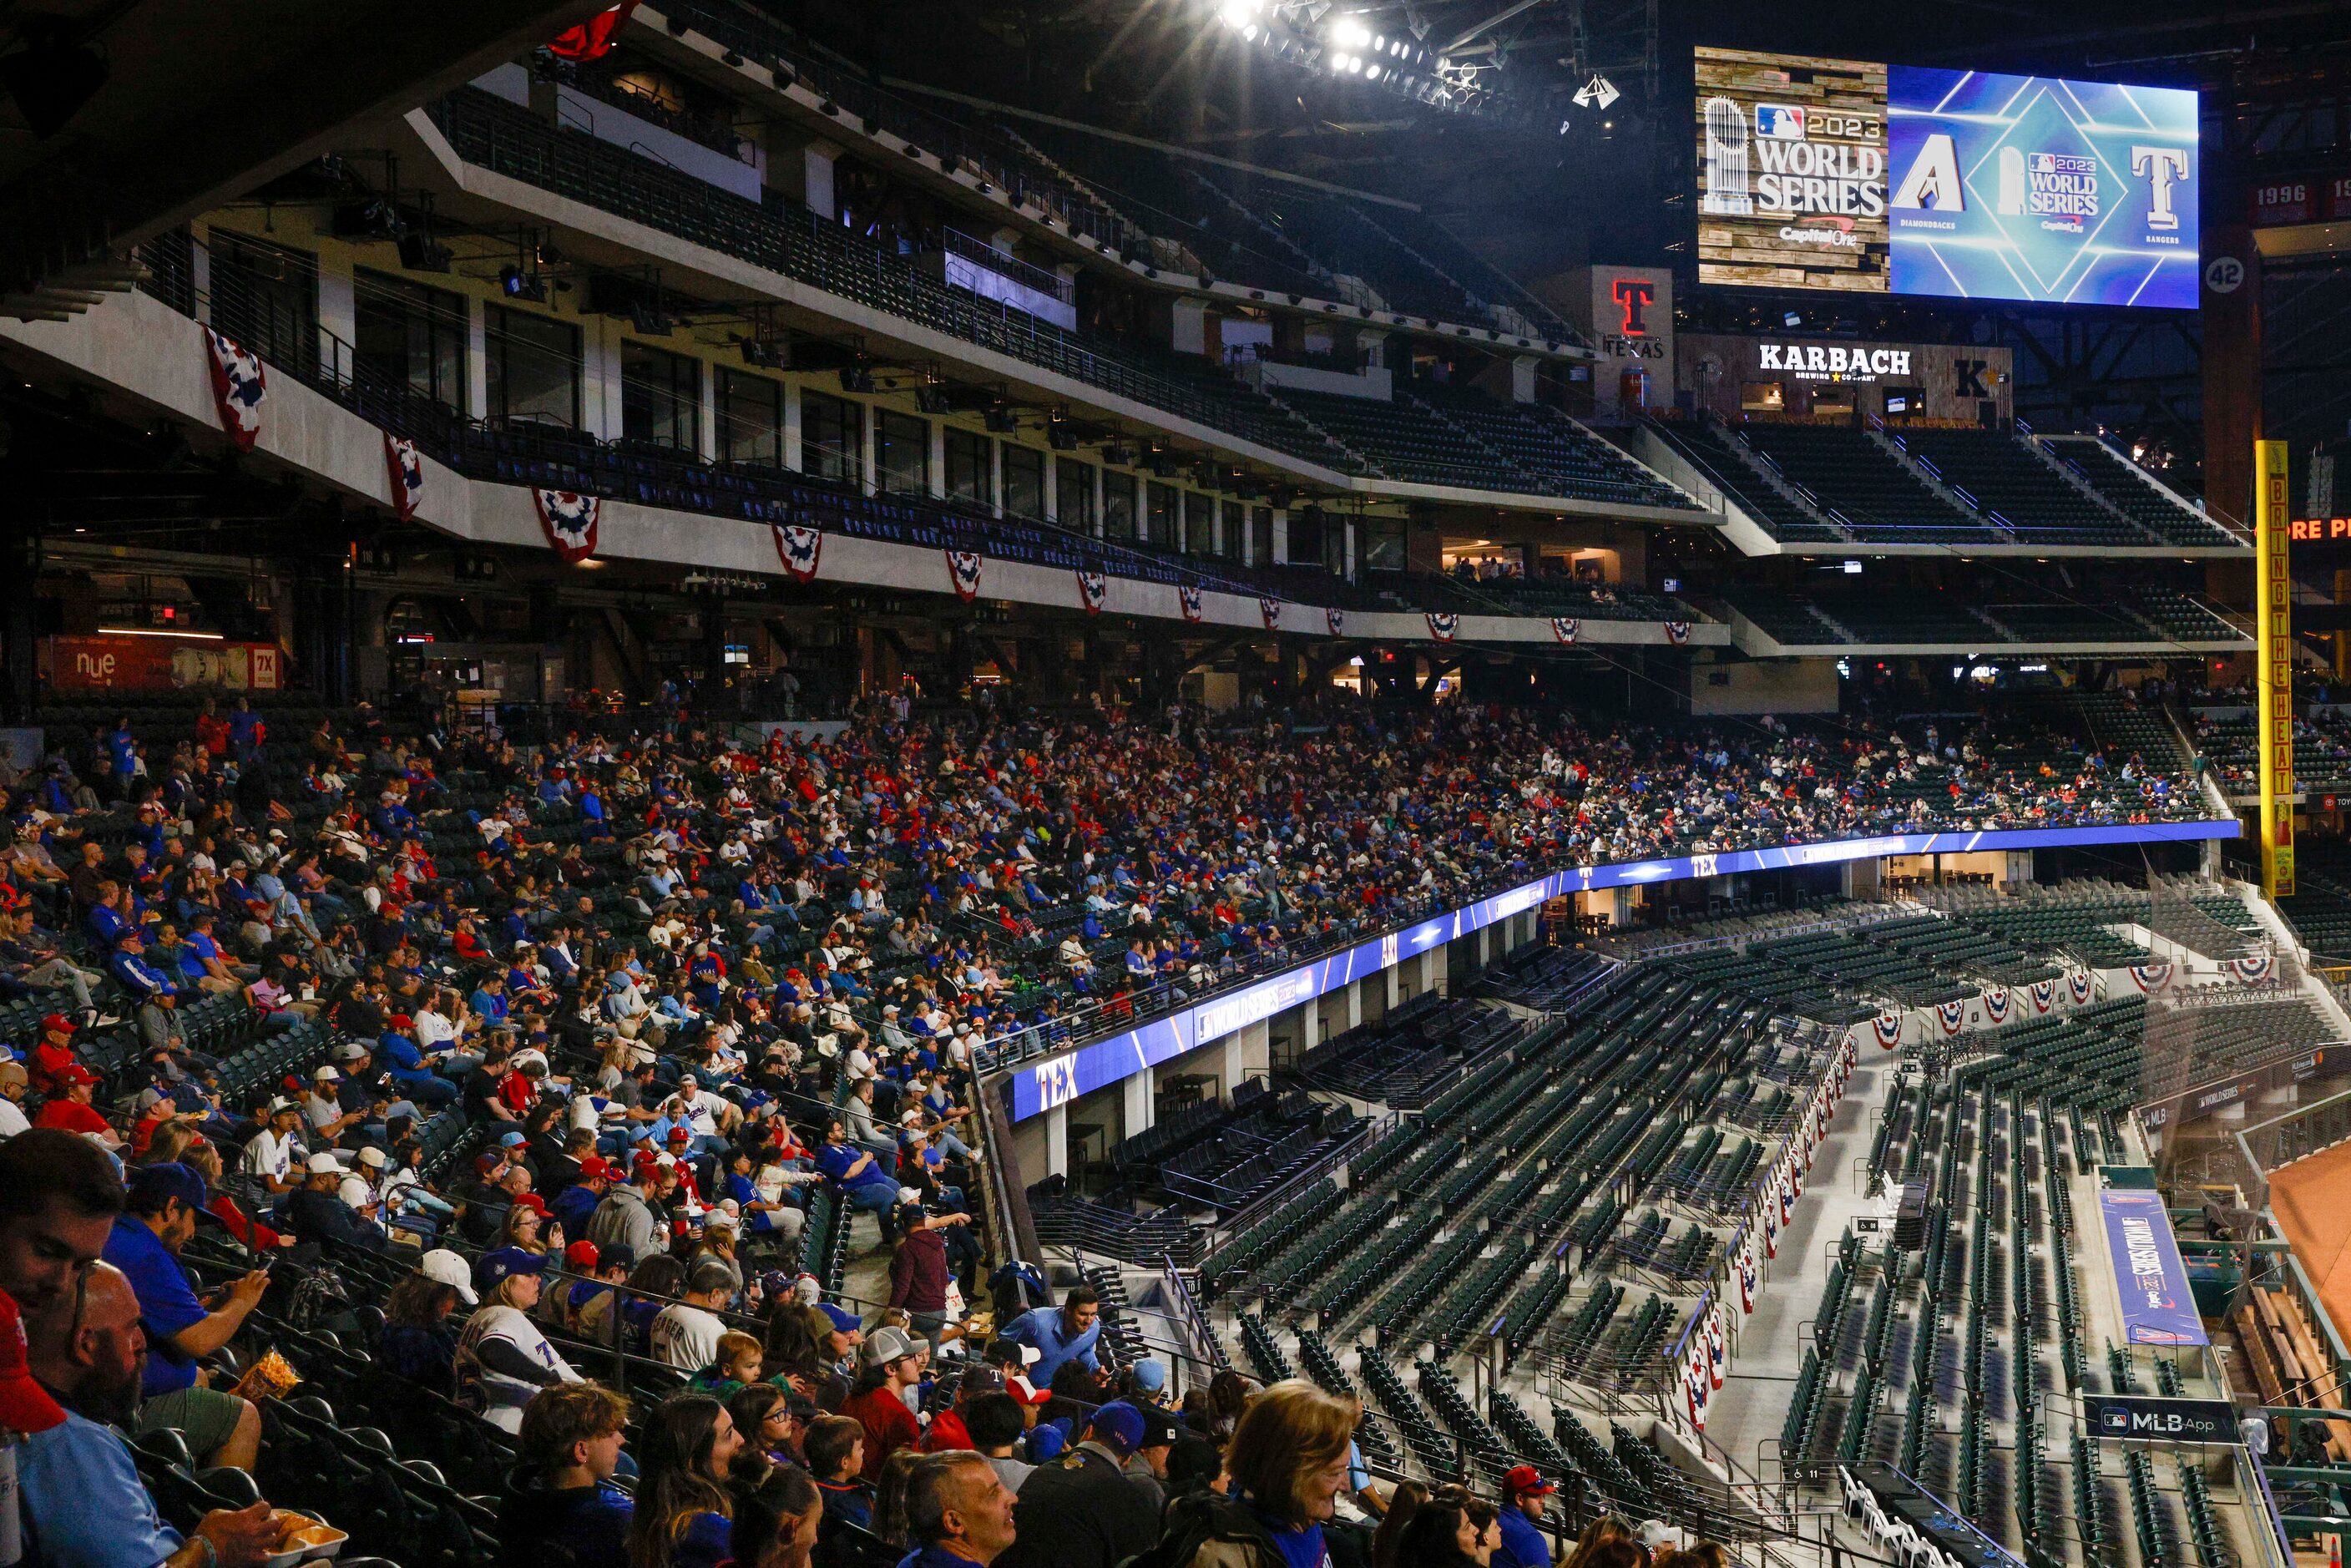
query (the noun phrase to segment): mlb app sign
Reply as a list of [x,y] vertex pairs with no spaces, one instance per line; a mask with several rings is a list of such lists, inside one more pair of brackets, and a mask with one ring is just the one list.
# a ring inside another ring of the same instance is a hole
[[1986,298],[2192,308],[2199,302],[2197,97],[2182,90],[1704,49],[1698,52],[1701,281]]

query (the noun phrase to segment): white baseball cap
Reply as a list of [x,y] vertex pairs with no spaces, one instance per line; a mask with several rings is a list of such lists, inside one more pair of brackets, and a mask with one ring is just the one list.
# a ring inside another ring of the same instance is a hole
[[467,1306],[478,1305],[478,1297],[473,1286],[470,1267],[459,1254],[446,1249],[438,1249],[425,1252],[420,1260],[419,1271],[427,1278],[455,1288]]
[[307,1163],[307,1171],[313,1176],[330,1174],[347,1174],[347,1168],[331,1153],[322,1152],[310,1155]]

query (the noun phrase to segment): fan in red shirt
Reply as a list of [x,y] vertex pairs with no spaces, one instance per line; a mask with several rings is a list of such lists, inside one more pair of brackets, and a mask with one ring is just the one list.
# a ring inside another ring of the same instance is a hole
[[98,1075],[78,1063],[69,1063],[59,1076],[61,1092],[46,1102],[33,1123],[37,1127],[60,1129],[78,1134],[93,1135],[109,1149],[120,1149],[122,1141],[104,1116],[90,1105],[94,1087],[99,1081]]
[[865,1361],[853,1392],[841,1405],[840,1414],[858,1420],[865,1427],[864,1474],[868,1480],[878,1479],[884,1461],[892,1452],[918,1443],[922,1430],[901,1391],[920,1383],[923,1364],[909,1335],[904,1330],[884,1326],[873,1331],[864,1346]]

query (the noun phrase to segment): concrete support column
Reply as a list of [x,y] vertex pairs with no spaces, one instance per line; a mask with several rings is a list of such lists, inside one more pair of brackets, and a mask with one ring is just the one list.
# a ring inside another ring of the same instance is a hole
[[1069,1174],[1068,1109],[1066,1103],[1053,1106],[1043,1113],[1046,1175],[1065,1176]]
[[875,405],[859,402],[861,429],[859,466],[861,488],[869,497],[879,490],[876,450],[878,416]]
[[582,322],[583,360],[581,401],[583,432],[603,441],[616,438],[622,434],[622,386],[621,366],[621,341],[616,319],[597,315]]
[[1531,355],[1520,355],[1513,358],[1511,364],[1511,385],[1513,402],[1532,402],[1537,400],[1537,381],[1538,359]]
[[1095,538],[1106,538],[1104,468],[1101,464],[1092,465],[1093,493],[1093,522],[1092,531]]
[[699,426],[699,446],[702,458],[706,463],[717,462],[721,450],[717,394],[717,374],[715,367],[706,361],[696,360],[700,407]]
[[191,278],[196,320],[207,324],[211,322],[211,261],[209,246],[209,225],[201,222],[191,224],[192,242]]
[[1443,945],[1428,948],[1423,955],[1424,971],[1424,988],[1449,995],[1450,966],[1449,948]]
[[318,259],[317,279],[320,365],[339,379],[348,378],[355,372],[356,312],[355,284],[347,251],[323,248]]
[[1172,305],[1171,345],[1177,353],[1201,355],[1206,352],[1207,335],[1206,330],[1207,301],[1189,298],[1177,298]]
[[1388,334],[1384,331],[1367,329],[1357,329],[1356,335],[1358,368],[1377,368],[1385,366],[1384,347]]
[[1345,988],[1345,1006],[1346,1028],[1351,1030],[1363,1024],[1362,987],[1360,983]]
[[1133,1136],[1153,1125],[1155,1110],[1155,1072],[1147,1067],[1123,1080],[1123,1136]]
[[1044,517],[1048,521],[1058,521],[1058,467],[1059,458],[1057,453],[1049,448],[1043,456],[1041,506]]
[[1272,562],[1277,565],[1288,564],[1290,560],[1287,510],[1281,507],[1271,510],[1272,540],[1271,545]]
[[842,149],[827,141],[818,141],[808,143],[802,150],[804,199],[809,209],[823,221],[833,221],[838,215],[834,193],[834,164]]
[[1404,982],[1403,965],[1402,961],[1383,970],[1380,977],[1384,993],[1384,1014],[1395,1009],[1405,998],[1403,992]]
[[479,298],[468,297],[465,301],[467,326],[465,407],[468,419],[485,420],[489,414],[487,382],[487,301]]
[[795,472],[803,470],[804,456],[801,390],[798,382],[786,382],[783,388],[781,455],[784,466]]
[[1476,934],[1478,962],[1481,967],[1490,965],[1493,960],[1491,939],[1493,936],[1493,926],[1481,927]]
[[[988,442],[987,500],[991,515],[998,517],[1004,517],[1003,444],[1000,438],[990,436]],[[941,455],[937,461],[940,472],[944,472],[943,436],[935,438]]]
[[[1245,1030],[1228,1034],[1221,1043],[1220,1082],[1224,1094],[1229,1098],[1246,1077],[1246,1056],[1243,1041],[1249,1030]],[[1249,1026],[1263,1035],[1266,1026],[1259,1024]]]

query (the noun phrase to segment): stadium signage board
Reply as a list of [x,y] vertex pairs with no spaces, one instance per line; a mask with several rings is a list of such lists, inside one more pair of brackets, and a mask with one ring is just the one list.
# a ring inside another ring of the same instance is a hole
[[2199,1347],[2210,1343],[2195,1305],[2162,1194],[2144,1189],[2105,1189],[2098,1197],[2127,1343]]
[[2199,301],[2198,95],[2188,90],[1702,47],[1696,54],[1700,282],[2029,301],[2195,308]]
[[1477,932],[1555,898],[1578,893],[1762,870],[1789,869],[1890,856],[2107,844],[2198,841],[2238,836],[2241,826],[2234,819],[2069,829],[2030,829],[1902,834],[1576,868],[1553,874],[1340,951],[1127,1031],[1008,1070],[1010,1116],[1017,1122],[1047,1112],[1280,1013],[1379,973],[1405,958]]
[[2234,1408],[2226,1401],[2086,1394],[2084,1400],[2091,1433],[2104,1440],[2145,1440],[2183,1443],[2232,1445],[2243,1442]]

